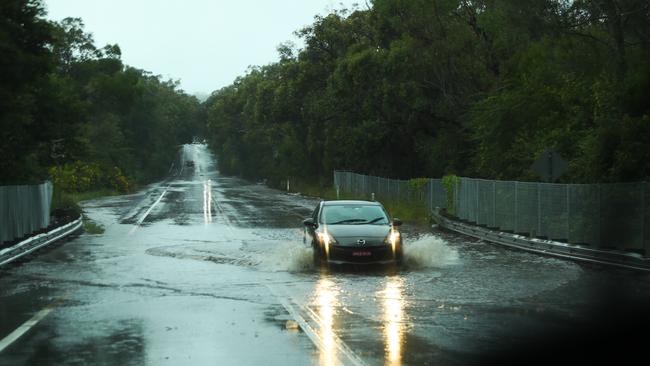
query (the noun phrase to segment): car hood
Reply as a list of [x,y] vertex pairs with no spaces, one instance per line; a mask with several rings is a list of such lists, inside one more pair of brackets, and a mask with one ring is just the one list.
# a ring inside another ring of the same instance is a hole
[[384,240],[389,234],[391,227],[388,225],[375,225],[367,224],[365,225],[327,225],[326,230],[337,241],[339,245],[345,246],[358,245],[357,242],[360,239],[366,240],[366,245],[383,245]]

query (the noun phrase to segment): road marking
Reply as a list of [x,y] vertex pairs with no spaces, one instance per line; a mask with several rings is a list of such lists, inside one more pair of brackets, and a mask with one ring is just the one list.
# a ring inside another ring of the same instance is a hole
[[8,347],[21,337],[40,322],[62,302],[68,298],[70,294],[68,293],[61,297],[60,299],[41,310],[37,313],[31,318],[21,325],[0,341],[0,353],[4,351]]
[[[309,323],[291,303],[289,295],[280,295],[276,286],[267,284],[266,286],[269,290],[278,300],[285,309],[294,319],[312,342],[321,352],[327,351],[325,345],[326,340],[323,339],[317,330],[312,327]],[[358,356],[335,334],[328,335],[333,338],[333,344],[337,351],[336,356],[342,364],[349,364],[357,366],[363,366],[368,365]],[[313,322],[316,324],[319,329],[323,328],[322,320],[312,310],[296,304],[309,318]]]
[[133,234],[146,218],[157,204],[160,202],[168,190],[169,186],[165,188],[165,189],[160,196],[154,203],[143,215],[138,221],[134,227],[129,231],[129,235]]
[[221,213],[222,217],[223,217],[225,222],[226,222],[226,226],[231,234],[234,235],[233,225],[226,213],[221,206],[216,200],[212,194],[210,197],[212,202],[219,213]]

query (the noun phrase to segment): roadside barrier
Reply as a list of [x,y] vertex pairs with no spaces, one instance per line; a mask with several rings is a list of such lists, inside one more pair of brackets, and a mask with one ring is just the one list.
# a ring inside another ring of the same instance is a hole
[[0,249],[0,267],[28,254],[35,251],[40,248],[64,238],[78,231],[82,230],[83,222],[81,215],[79,218],[62,226],[56,228],[46,233],[39,234],[29,238],[9,248]]
[[50,222],[50,212],[52,200],[53,186],[51,182],[47,181],[38,185],[26,185],[0,186],[0,244],[20,238],[49,226]]
[[[460,177],[453,185],[452,192],[447,192],[441,179],[420,179],[409,181],[363,175],[347,171],[334,171],[334,187],[341,193],[369,199],[374,194],[377,200],[409,201],[423,203],[432,213],[436,207],[446,209],[447,214],[463,221],[487,228],[533,237],[587,246],[596,249],[627,251],[650,257],[650,184],[646,182],[611,184],[562,184],[527,182],[488,180]],[[448,193],[452,195],[448,201]]]

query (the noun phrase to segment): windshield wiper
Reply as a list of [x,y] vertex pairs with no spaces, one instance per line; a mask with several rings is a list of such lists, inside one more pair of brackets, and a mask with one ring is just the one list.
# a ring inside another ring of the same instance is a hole
[[378,217],[376,218],[366,222],[366,224],[372,224],[385,219],[385,217]]
[[361,219],[356,218],[354,219],[347,219],[331,223],[328,223],[328,225],[339,224],[347,223],[360,222],[364,222],[367,220]]

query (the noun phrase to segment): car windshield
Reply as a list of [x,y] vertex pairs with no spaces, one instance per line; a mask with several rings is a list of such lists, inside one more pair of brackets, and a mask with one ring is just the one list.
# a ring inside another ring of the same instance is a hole
[[388,219],[382,207],[377,205],[327,205],[323,207],[321,218],[321,223],[332,225],[339,224],[374,224],[381,225],[388,224]]

